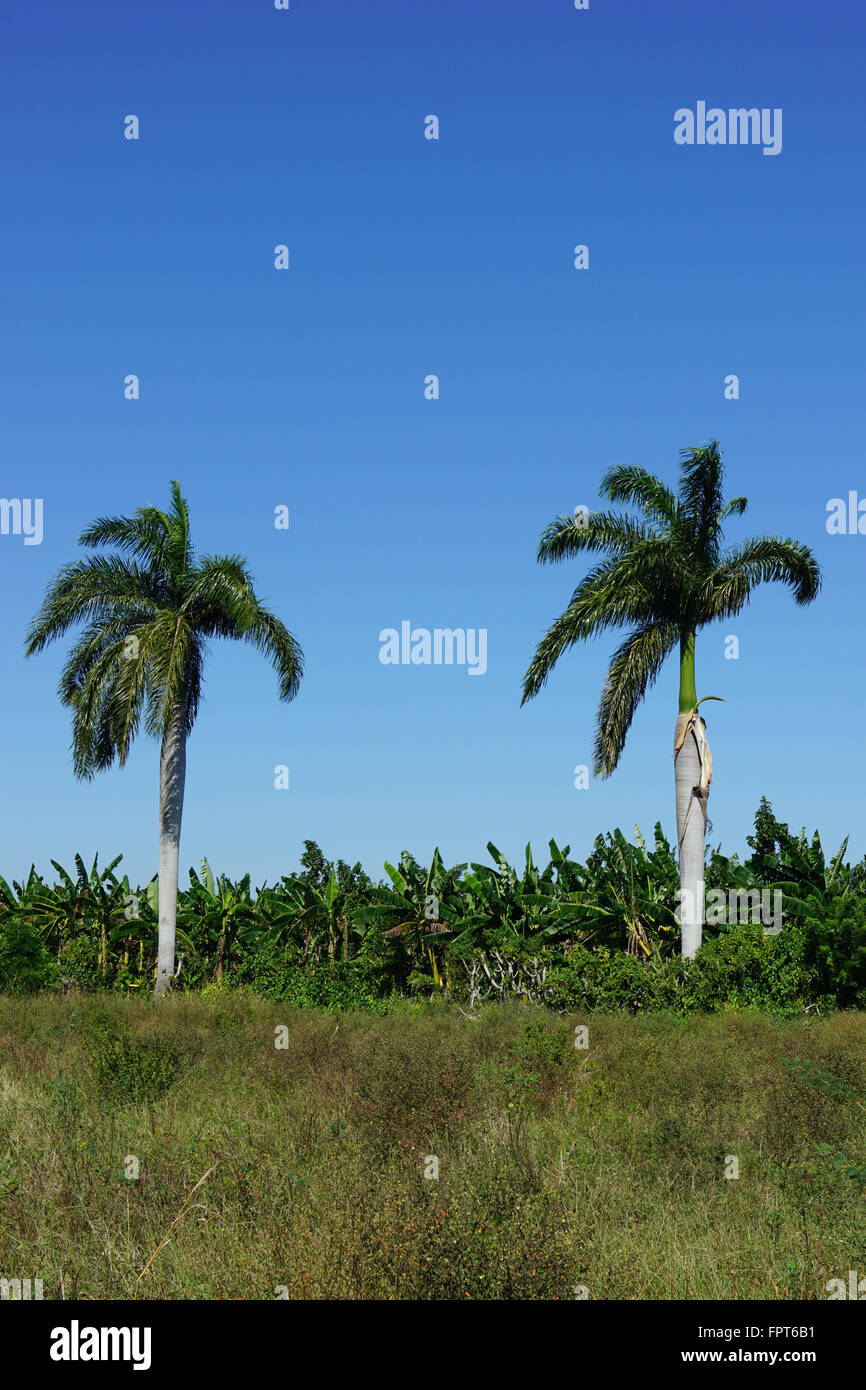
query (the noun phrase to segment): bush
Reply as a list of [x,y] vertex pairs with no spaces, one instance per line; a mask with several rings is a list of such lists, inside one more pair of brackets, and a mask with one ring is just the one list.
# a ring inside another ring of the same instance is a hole
[[542,1016],[524,1025],[523,1036],[511,1049],[514,1054],[528,1062],[545,1065],[549,1067],[560,1067],[573,1058],[574,1051],[573,1036],[565,1024],[552,1025]]
[[733,930],[705,943],[689,966],[683,983],[682,1008],[688,1012],[714,1012],[725,1006],[762,1008],[782,1015],[803,1012],[807,987],[801,963],[802,940],[796,926],[786,927],[778,936],[766,936],[762,924],[742,924]]
[[0,928],[0,992],[23,994],[56,988],[59,982],[57,963],[43,942],[36,928],[23,918],[9,917]]
[[58,954],[59,975],[62,982],[73,985],[83,990],[99,990],[105,988],[106,981],[102,974],[99,956],[99,945],[95,938],[80,936],[66,943]]
[[124,1025],[110,1012],[100,1010],[91,1015],[84,1046],[98,1090],[104,1099],[117,1104],[143,1101],[152,1103],[171,1087],[183,1067],[184,1057],[181,1045],[168,1033],[154,1033],[144,1036],[131,1036]]
[[298,963],[296,949],[271,943],[263,943],[245,955],[233,978],[239,983],[247,984],[262,998],[291,1004],[298,1007],[320,1007],[335,1011],[361,1008],[380,1013],[388,1012],[389,1000],[381,998],[362,960],[334,963],[333,969],[323,962],[315,969]]
[[810,972],[803,960],[803,934],[797,925],[785,928],[778,936],[766,936],[760,924],[744,924],[705,943],[691,962],[676,957],[661,961],[656,958],[644,961],[607,948],[578,948],[570,953],[567,963],[553,970],[548,978],[550,1006],[570,1011],[627,1012],[669,1011],[680,1015],[716,1011],[726,1006],[759,1008],[782,1016],[801,1013],[814,992],[810,989]]
[[570,952],[566,963],[551,970],[547,980],[549,1006],[571,1012],[585,1011],[637,1013],[655,1009],[666,1010],[679,1008],[683,963],[677,958],[660,963],[657,959],[644,962],[619,950],[606,947],[590,948],[581,945]]
[[862,897],[853,895],[834,899],[820,907],[820,918],[815,911],[810,913],[799,931],[802,947],[803,968],[809,973],[814,997],[823,1003],[843,1008],[866,1008],[866,902]]

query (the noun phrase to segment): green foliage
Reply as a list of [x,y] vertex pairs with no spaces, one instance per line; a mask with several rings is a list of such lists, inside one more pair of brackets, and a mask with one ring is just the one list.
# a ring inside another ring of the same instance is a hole
[[116,1014],[99,1009],[90,1016],[84,1047],[98,1091],[105,1100],[115,1104],[142,1102],[153,1103],[171,1088],[184,1066],[185,1059],[181,1044],[169,1033],[164,1031],[132,1036]]
[[572,1036],[566,1024],[553,1024],[545,1017],[539,1017],[524,1025],[523,1038],[513,1046],[512,1053],[530,1062],[540,1063],[550,1067],[561,1067],[573,1058],[574,1052]]
[[572,950],[565,964],[555,969],[548,978],[551,1005],[568,1010],[625,1011],[632,1014],[658,1010],[678,1013],[713,1012],[726,1006],[737,1008],[753,1007],[784,1015],[803,1012],[805,987],[800,958],[803,943],[794,929],[786,929],[778,936],[765,935],[761,924],[743,925],[703,945],[692,962],[683,962],[679,957],[645,961],[605,948]]
[[654,849],[648,852],[639,828],[635,826],[635,843],[630,843],[618,828],[611,834],[596,837],[592,853],[579,877],[582,913],[597,924],[594,939],[626,950],[629,954],[647,956],[654,952],[669,953],[679,940],[679,927],[675,913],[679,878],[673,851],[658,822],[654,828]]
[[371,926],[390,940],[400,940],[406,944],[408,966],[416,965],[428,950],[434,976],[438,974],[435,956],[435,945],[453,932],[460,923],[458,881],[465,865],[460,865],[448,870],[436,848],[429,869],[425,871],[407,851],[402,852],[399,869],[386,861],[384,866],[393,887],[378,886],[370,889],[371,905],[355,911],[355,921],[362,927]]
[[[523,950],[533,953],[569,929],[577,929],[571,917],[571,899],[558,885],[555,878],[556,866],[553,857],[546,869],[540,871],[534,862],[530,844],[525,846],[525,864],[522,872],[513,866],[493,843],[486,846],[495,866],[472,863],[470,872],[454,885],[453,924],[454,935],[448,950],[458,955],[475,948],[492,948],[511,952]],[[563,858],[551,841],[551,853]]]
[[866,898],[853,894],[819,905],[813,902],[802,930],[804,967],[811,973],[814,994],[828,1004],[841,1008],[866,1008]]
[[755,831],[746,839],[753,852],[745,867],[754,882],[781,889],[783,893],[783,909],[786,917],[803,920],[816,910],[824,912],[834,900],[862,892],[866,886],[866,861],[853,867],[844,861],[848,837],[828,862],[817,830],[809,842],[804,828],[795,837],[786,823],[778,821],[767,798],[762,797],[755,819]]
[[19,994],[55,988],[59,982],[57,962],[43,942],[36,927],[23,917],[8,915],[0,920],[0,992]]
[[[389,883],[374,884],[359,866],[328,859],[314,841],[305,841],[301,871],[252,892],[249,874],[236,881],[214,873],[206,860],[178,897],[179,989],[246,984],[265,997],[332,1009],[360,1007],[387,1011],[395,995],[459,1002],[519,998],[560,1008],[634,1013],[716,1011],[725,1006],[764,1009],[777,1014],[866,1006],[866,865],[844,863],[844,846],[827,860],[818,837],[793,836],[762,798],[745,863],[716,849],[707,857],[706,888],[753,894],[783,892],[783,930],[776,936],[729,920],[706,928],[702,950],[687,969],[676,951],[679,935],[675,912],[678,872],[674,850],[657,822],[651,847],[636,826],[631,840],[618,829],[597,837],[584,864],[551,839],[547,864],[535,862],[529,844],[522,865],[512,865],[493,842],[487,846],[492,863],[446,866],[436,850],[427,868],[407,852],[385,866]],[[136,888],[115,873],[119,856],[103,869],[76,856],[72,874],[55,862],[56,882],[48,885],[32,867],[24,883],[0,881],[0,949],[7,989],[68,987],[129,993],[149,989],[155,976],[158,880]]]
[[572,1012],[592,1011],[636,1013],[677,1007],[679,1000],[679,986],[683,972],[683,963],[677,959],[666,962],[646,962],[608,947],[589,948],[579,947],[569,953],[566,963],[554,969],[548,978],[549,989],[548,1002],[554,1007]]
[[225,875],[215,878],[206,857],[202,862],[200,879],[193,868],[189,870],[191,886],[189,892],[179,897],[179,917],[183,925],[187,943],[202,958],[212,954],[214,959],[213,976],[214,982],[221,985],[224,973],[229,968],[236,945],[243,941],[255,940],[264,934],[264,928],[257,922],[250,894],[250,874],[246,875],[235,885]]
[[101,969],[99,948],[97,940],[88,936],[80,935],[74,940],[67,942],[61,949],[58,956],[58,963],[61,980],[66,984],[88,991],[101,989],[105,983]]
[[538,562],[553,563],[594,553],[603,558],[586,573],[563,612],[540,641],[524,678],[522,704],[541,691],[560,657],[577,644],[616,628],[627,633],[612,658],[600,699],[594,753],[594,774],[609,777],[618,764],[634,714],[671,653],[678,649],[691,681],[690,703],[694,701],[694,637],[703,626],[739,615],[759,583],[786,583],[798,605],[813,601],[822,583],[818,564],[807,546],[781,537],[758,537],[723,550],[724,524],[728,514],[742,515],[748,505],[742,496],[724,502],[724,464],[717,440],[682,452],[678,493],[642,466],[615,466],[601,479],[600,494],[612,503],[634,506],[634,514],[609,511],[559,515],[546,528],[538,545]]
[[236,974],[237,981],[250,986],[260,998],[283,1001],[297,1007],[318,1007],[334,1011],[362,1008],[378,1013],[386,1012],[389,1006],[388,996],[384,996],[375,966],[371,970],[365,961],[336,962],[331,970],[323,966],[313,971],[297,961],[297,953],[275,941],[266,941],[245,954]]
[[795,928],[786,928],[777,936],[765,935],[762,924],[741,924],[732,930],[704,943],[684,977],[680,1007],[685,1011],[711,1012],[724,1006],[764,1008],[781,1014],[802,1013],[804,1008],[804,984],[800,960],[801,942]]
[[303,659],[300,647],[281,621],[259,602],[247,564],[235,555],[205,555],[199,559],[191,542],[189,509],[177,480],[172,481],[169,511],[139,507],[131,517],[101,517],[81,533],[78,544],[100,553],[64,564],[47,588],[40,609],[30,622],[25,649],[29,657],[75,628],[81,629],[64,666],[60,684],[61,701],[72,713],[74,771],[79,778],[88,778],[117,761],[123,766],[142,722],[150,737],[161,738],[180,708],[187,735],[192,729],[200,703],[207,641],[215,637],[237,639],[253,645],[269,659],[278,676],[280,700],[293,700],[302,677]]

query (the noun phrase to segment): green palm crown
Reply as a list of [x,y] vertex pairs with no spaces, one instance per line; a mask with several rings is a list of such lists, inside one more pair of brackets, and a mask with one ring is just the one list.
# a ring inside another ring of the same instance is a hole
[[76,776],[88,779],[117,760],[123,766],[142,719],[148,735],[162,738],[179,706],[183,711],[187,734],[191,731],[201,699],[206,640],[213,637],[241,639],[265,653],[278,674],[280,699],[291,700],[299,689],[304,655],[289,631],[257,598],[246,562],[238,556],[206,555],[197,559],[190,540],[189,511],[177,481],[172,482],[169,512],[150,507],[137,510],[132,517],[99,518],[80,535],[79,543],[88,547],[115,547],[118,553],[97,555],[63,565],[47,590],[41,607],[29,626],[25,652],[31,656],[74,626],[84,625],[63,669],[59,686],[60,699],[73,713],[73,757]]
[[679,645],[682,659],[680,712],[694,705],[694,637],[700,627],[739,614],[761,582],[781,582],[789,586],[798,605],[814,599],[821,584],[819,568],[809,548],[788,538],[760,537],[723,550],[723,521],[729,515],[742,516],[748,504],[743,496],[724,502],[724,467],[717,440],[681,452],[680,484],[676,495],[657,477],[639,466],[619,466],[603,477],[599,494],[608,500],[637,508],[638,516],[609,511],[555,518],[543,532],[537,556],[540,563],[553,563],[590,551],[605,556],[580,582],[567,607],[539,643],[524,680],[521,704],[538,694],[563,651],[608,629],[629,629],[610,664],[599,704],[594,752],[594,773],[607,778],[618,764],[635,711],[670,653]]

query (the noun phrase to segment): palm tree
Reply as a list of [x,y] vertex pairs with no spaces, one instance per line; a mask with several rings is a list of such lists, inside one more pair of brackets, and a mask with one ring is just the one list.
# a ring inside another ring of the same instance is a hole
[[143,716],[146,733],[161,741],[159,832],[159,930],[156,997],[167,993],[174,972],[179,848],[186,766],[186,744],[199,708],[207,638],[224,637],[250,642],[268,658],[278,675],[280,700],[289,701],[296,695],[302,674],[303,653],[288,629],[257,598],[246,562],[238,556],[206,555],[197,560],[190,539],[189,511],[178,482],[174,480],[167,514],[153,507],[138,509],[132,517],[100,518],[82,532],[78,542],[87,547],[115,546],[120,553],[93,556],[64,565],[47,589],[42,606],[30,624],[25,653],[32,655],[76,625],[86,624],[66,662],[59,685],[60,701],[72,710],[74,772],[84,780],[117,761],[123,767]]
[[724,503],[722,457],[715,439],[704,446],[683,451],[677,496],[656,476],[638,466],[617,466],[603,477],[600,492],[609,501],[637,506],[640,518],[609,511],[558,516],[544,531],[538,549],[538,562],[556,562],[585,552],[600,552],[606,557],[585,575],[564,612],[541,639],[524,679],[522,703],[537,695],[563,651],[610,628],[628,629],[628,634],[614,654],[600,697],[594,753],[594,774],[607,778],[617,767],[635,711],[669,655],[678,647],[680,668],[679,709],[674,744],[682,954],[692,958],[700,946],[704,916],[704,854],[707,808],[712,763],[695,685],[695,636],[704,625],[739,614],[760,582],[780,582],[789,586],[798,605],[812,602],[819,590],[822,576],[809,548],[790,539],[756,537],[722,552],[723,522],[727,515],[743,516],[748,502],[741,496]]

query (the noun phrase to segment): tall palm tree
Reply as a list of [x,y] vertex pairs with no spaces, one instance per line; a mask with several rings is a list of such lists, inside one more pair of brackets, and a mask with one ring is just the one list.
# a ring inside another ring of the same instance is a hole
[[691,958],[700,947],[704,917],[704,853],[708,795],[713,766],[695,686],[695,636],[704,625],[739,614],[760,582],[780,582],[789,586],[798,605],[812,602],[819,590],[822,576],[809,548],[790,539],[756,537],[722,552],[723,522],[728,515],[743,516],[748,502],[741,496],[724,503],[722,457],[715,439],[704,446],[681,451],[680,481],[676,496],[658,477],[638,466],[618,466],[604,476],[599,493],[609,501],[637,506],[640,517],[608,511],[559,516],[545,528],[537,551],[539,563],[556,562],[588,551],[607,556],[581,580],[568,606],[539,643],[524,680],[522,703],[537,695],[563,651],[610,628],[628,629],[628,635],[614,654],[600,697],[594,753],[594,775],[609,777],[618,764],[635,711],[672,651],[679,649],[679,709],[674,742],[682,955]]
[[84,780],[115,762],[125,763],[143,715],[146,733],[161,741],[159,831],[159,934],[156,997],[167,993],[174,973],[179,847],[186,768],[186,745],[201,701],[206,639],[213,637],[237,638],[252,644],[269,659],[278,676],[280,700],[289,701],[297,694],[303,667],[302,651],[284,624],[259,602],[246,562],[238,556],[206,555],[197,560],[190,539],[189,511],[177,480],[171,483],[171,504],[167,513],[152,507],[138,509],[132,517],[100,518],[82,532],[78,542],[86,547],[115,546],[120,553],[93,556],[64,565],[50,584],[28,631],[26,654],[31,656],[74,626],[86,624],[66,662],[59,685],[60,701],[72,710],[74,772]]

